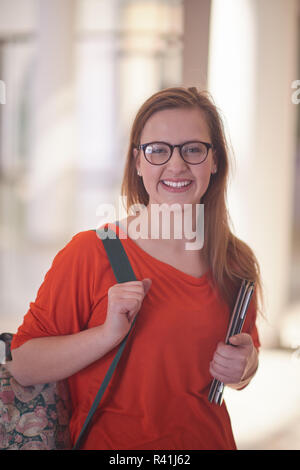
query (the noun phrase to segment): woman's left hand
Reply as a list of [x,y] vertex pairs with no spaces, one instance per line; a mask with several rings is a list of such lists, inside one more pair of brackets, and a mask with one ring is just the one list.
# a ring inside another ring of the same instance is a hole
[[258,354],[250,335],[245,333],[241,333],[231,337],[229,340],[230,344],[226,344],[223,342],[218,343],[217,348],[211,361],[209,370],[212,376],[226,385],[236,388],[240,388],[248,384],[255,373],[258,365]]

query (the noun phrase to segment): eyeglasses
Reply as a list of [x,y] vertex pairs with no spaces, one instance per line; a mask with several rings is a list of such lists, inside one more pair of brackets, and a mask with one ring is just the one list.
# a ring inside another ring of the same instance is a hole
[[174,149],[178,146],[180,155],[185,162],[191,165],[195,165],[203,163],[207,157],[209,150],[213,148],[212,144],[200,141],[189,141],[182,144],[174,145],[164,142],[153,142],[142,144],[137,147],[138,149],[142,149],[145,157],[148,162],[153,165],[162,165],[166,163],[171,159]]

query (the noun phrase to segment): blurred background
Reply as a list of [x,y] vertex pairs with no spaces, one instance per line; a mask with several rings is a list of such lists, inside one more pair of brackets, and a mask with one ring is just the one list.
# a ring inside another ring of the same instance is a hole
[[252,247],[260,262],[265,292],[265,318],[258,321],[262,345],[259,371],[249,386],[243,391],[226,390],[225,397],[230,411],[237,444],[240,449],[300,449],[300,2],[296,0],[0,0],[0,332],[16,332],[57,252],[78,232],[95,228],[106,221],[99,207],[104,203],[115,203],[117,219],[125,215],[119,203],[120,188],[131,123],[138,108],[149,95],[163,88],[173,86],[196,86],[210,91],[223,116],[234,159],[228,201],[235,233]]

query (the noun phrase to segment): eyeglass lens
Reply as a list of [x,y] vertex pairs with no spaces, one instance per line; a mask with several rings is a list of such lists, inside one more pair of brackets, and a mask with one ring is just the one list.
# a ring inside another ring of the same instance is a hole
[[[200,142],[189,142],[181,147],[181,155],[186,162],[193,164],[198,164],[205,160],[208,151],[206,146]],[[163,164],[169,159],[172,152],[171,148],[167,144],[161,143],[152,143],[147,145],[144,149],[145,156],[148,161],[153,164]]]

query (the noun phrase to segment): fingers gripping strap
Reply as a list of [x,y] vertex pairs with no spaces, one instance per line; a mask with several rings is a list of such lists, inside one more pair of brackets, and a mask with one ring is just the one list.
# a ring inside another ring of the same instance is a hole
[[[136,280],[136,278],[122,244],[116,233],[111,230],[106,230],[102,229],[100,230],[96,230],[97,235],[102,241],[116,278],[118,283],[132,281]],[[135,323],[135,318],[129,331],[125,338],[121,342],[117,352],[106,374],[88,414],[81,430],[78,438],[72,450],[78,450],[83,441],[83,439],[86,435],[93,416],[107,387],[121,357],[126,344],[127,339]]]

